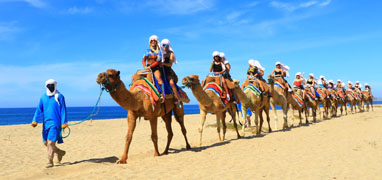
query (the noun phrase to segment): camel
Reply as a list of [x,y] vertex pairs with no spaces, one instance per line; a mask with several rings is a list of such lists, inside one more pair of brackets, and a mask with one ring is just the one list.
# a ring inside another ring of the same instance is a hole
[[[319,103],[318,108],[317,106],[320,116],[321,117],[323,118],[321,119],[328,118],[329,111],[330,107],[330,99],[328,97],[327,92],[328,90],[324,88],[319,88],[317,91],[319,95],[320,98],[319,99],[318,103]],[[319,105],[322,104],[324,112],[324,114],[321,110],[320,106]]]
[[[351,110],[351,113],[353,113],[353,106],[354,108],[354,113],[356,113],[356,108],[357,110],[356,104],[358,100],[357,101],[355,97],[354,99],[352,92],[353,93],[352,91],[347,91],[346,94],[347,100],[347,104],[348,102]],[[362,110],[360,109],[359,109],[360,111]]]
[[371,106],[372,112],[373,110],[373,96],[367,91],[362,91],[363,96],[364,96],[362,104],[366,103],[366,108],[369,113],[370,108],[369,103]]
[[329,101],[331,109],[330,108],[331,116],[332,117],[338,116],[337,115],[337,111],[339,103],[338,100],[336,93],[336,91],[332,89],[333,90],[328,90],[329,92]]
[[[287,95],[288,105],[289,103],[291,110],[292,108],[292,119],[294,122],[294,110],[297,110],[299,113],[299,120],[300,118],[299,124],[301,127],[302,123],[302,119],[301,112],[302,114],[305,110],[306,112],[306,107],[305,103],[300,106],[298,102],[297,103],[293,96],[296,95],[301,97],[303,96],[302,91],[302,90],[298,88],[294,88],[292,93],[289,93],[288,97]],[[306,124],[309,124],[307,115],[305,118],[306,120]]]
[[278,86],[275,86],[275,82],[273,76],[269,75],[271,76],[268,76],[268,81],[270,85],[270,91],[272,95],[272,96],[270,99],[270,104],[273,110],[275,115],[274,120],[275,118],[275,128],[277,131],[278,127],[278,119],[277,114],[276,105],[280,105],[282,107],[284,123],[283,125],[283,129],[289,128],[288,127],[287,117],[288,109],[288,103],[286,94],[285,90]]
[[[226,110],[228,110],[232,117],[237,136],[237,139],[241,137],[238,131],[236,121],[236,105],[232,102],[228,102],[225,106],[219,96],[214,92],[212,90],[208,90],[204,91],[200,83],[198,75],[192,75],[182,78],[182,84],[191,89],[192,92],[196,98],[199,103],[200,113],[202,118],[200,122],[199,131],[199,139],[197,145],[199,148],[202,144],[202,134],[204,125],[206,118],[207,113],[216,114],[216,120],[218,137],[218,141],[220,142],[224,141],[225,137],[226,129],[225,119],[224,118]],[[223,133],[221,137],[220,130],[220,122],[222,122],[223,128]]]
[[[128,157],[128,153],[130,145],[136,125],[136,121],[138,117],[144,117],[144,119],[150,121],[151,131],[151,137],[154,147],[154,156],[159,156],[158,146],[157,125],[157,118],[161,116],[166,125],[166,129],[168,133],[167,144],[163,154],[167,154],[173,135],[171,124],[171,116],[173,112],[176,120],[180,124],[183,135],[185,139],[187,149],[191,149],[186,134],[186,129],[184,125],[184,110],[182,105],[181,107],[174,105],[175,98],[166,98],[163,104],[158,102],[154,104],[144,92],[136,88],[130,91],[126,89],[126,87],[122,80],[120,80],[120,72],[113,69],[109,69],[105,72],[101,72],[98,76],[96,82],[106,88],[109,92],[112,98],[122,107],[128,111],[127,119],[128,123],[128,130],[123,154],[117,163],[125,164]],[[133,83],[137,76],[136,73],[133,77]],[[147,80],[152,81],[151,77],[149,74]]]
[[[250,111],[255,112],[256,135],[260,135],[263,123],[263,117],[262,113],[263,111],[266,113],[268,125],[268,133],[272,132],[270,125],[269,109],[270,109],[269,97],[262,94],[258,95],[259,94],[255,94],[255,92],[251,90],[251,85],[247,84],[244,89],[244,93],[239,86],[240,81],[234,81],[237,86],[233,89],[235,94],[238,96],[242,104],[242,114],[243,118],[242,125],[242,136],[245,136],[245,127],[247,118],[247,110],[249,107]],[[258,117],[260,117],[260,126],[258,123]],[[252,83],[252,85],[256,87],[256,83]],[[249,125],[250,123],[250,118],[249,120]]]
[[[305,100],[304,98],[305,103],[304,103],[306,106],[306,112],[305,110],[306,119],[309,115],[309,111],[308,108],[309,106],[312,111],[313,121],[314,122],[316,122],[317,108],[319,108],[319,103],[314,99],[314,95],[310,94],[312,93],[310,89],[311,88],[306,88],[305,91],[307,92],[306,95]],[[308,119],[305,120],[308,122]]]
[[347,98],[344,94],[344,93],[343,89],[337,89],[336,93],[337,95],[337,100],[338,104],[340,107],[341,115],[343,115],[343,109],[345,109],[345,113],[347,116],[347,108],[346,101],[347,103]]

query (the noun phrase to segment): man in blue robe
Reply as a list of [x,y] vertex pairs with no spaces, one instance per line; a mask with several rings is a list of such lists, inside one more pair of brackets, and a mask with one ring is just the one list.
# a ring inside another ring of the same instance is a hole
[[32,127],[36,127],[39,120],[43,123],[42,134],[44,144],[47,148],[48,152],[48,163],[46,168],[50,168],[54,166],[53,161],[54,153],[58,154],[57,155],[58,163],[61,163],[62,158],[65,154],[65,151],[61,150],[56,147],[56,141],[58,144],[63,143],[61,135],[61,130],[67,127],[66,108],[64,96],[58,92],[57,87],[57,82],[52,79],[48,79],[45,84],[47,89],[46,94],[42,95],[38,106],[35,112],[32,123]]

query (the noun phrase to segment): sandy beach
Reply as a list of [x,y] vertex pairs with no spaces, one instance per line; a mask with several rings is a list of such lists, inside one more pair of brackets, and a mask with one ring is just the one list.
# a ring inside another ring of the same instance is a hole
[[[382,124],[382,108],[374,108],[374,112],[365,112],[324,120],[319,119],[317,123],[306,126],[297,127],[298,122],[290,119],[289,124],[295,126],[288,131],[276,131],[272,133],[265,133],[261,136],[255,137],[251,133],[247,133],[245,138],[237,139],[233,130],[227,130],[226,141],[218,143],[216,129],[212,127],[205,127],[203,137],[203,147],[185,151],[185,143],[178,124],[173,121],[174,136],[169,155],[157,157],[153,157],[153,146],[150,137],[149,121],[141,120],[137,125],[129,154],[128,164],[122,165],[115,163],[122,153],[127,127],[126,119],[98,120],[71,127],[71,135],[59,147],[67,151],[61,164],[49,169],[43,168],[47,162],[46,149],[41,142],[41,124],[34,129],[29,125],[0,126],[1,153],[0,160],[0,179],[168,179],[382,179],[382,134],[380,128]],[[185,122],[191,146],[195,145],[198,137],[199,115],[186,115]],[[160,151],[164,150],[167,135],[164,123],[161,119],[158,124],[159,146]],[[215,124],[215,116],[208,114],[206,124]],[[281,127],[281,112],[279,112],[279,127]],[[273,116],[271,112],[271,126],[274,127]]]

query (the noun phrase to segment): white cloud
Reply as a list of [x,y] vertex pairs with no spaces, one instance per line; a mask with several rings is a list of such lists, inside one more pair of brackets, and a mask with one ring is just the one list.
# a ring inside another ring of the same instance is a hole
[[296,10],[310,7],[315,6],[326,6],[330,4],[331,2],[331,0],[327,0],[321,1],[312,0],[306,2],[295,4],[283,2],[276,1],[272,1],[268,4],[272,7],[284,10],[290,12],[292,12]]
[[2,2],[24,2],[29,4],[34,7],[41,8],[42,8],[46,7],[46,3],[41,0],[0,0],[0,4]]
[[75,6],[73,7],[72,7],[66,10],[65,13],[70,14],[88,14],[92,12],[93,12],[93,8],[89,7],[80,8]]
[[16,27],[16,22],[5,23],[1,23],[0,21],[0,40],[7,40],[11,38],[14,34],[15,33],[22,31],[19,29],[21,28]]
[[191,14],[205,10],[212,8],[215,1],[216,0],[151,0],[146,3],[146,5],[154,7],[160,11],[163,12],[171,14],[175,14],[182,15]]

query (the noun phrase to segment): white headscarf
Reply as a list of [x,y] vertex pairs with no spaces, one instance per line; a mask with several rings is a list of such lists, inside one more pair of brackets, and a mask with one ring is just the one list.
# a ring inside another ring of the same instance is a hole
[[[173,52],[174,53],[174,52],[171,45],[169,40],[167,39],[163,39],[161,42],[161,48],[163,44],[168,44],[169,46],[169,50]],[[174,54],[174,65],[175,64],[177,64],[178,63],[176,58]],[[162,58],[162,62],[164,62],[164,58]],[[164,53],[164,50],[163,51]]]
[[286,73],[286,77],[289,77],[289,72],[288,72],[290,69],[290,67],[284,64],[281,64],[281,62],[276,62],[276,65],[280,65],[282,70]]
[[319,81],[320,84],[323,84],[322,80],[323,78],[325,82],[327,82],[326,78],[324,77],[326,76],[321,75]]
[[[60,105],[58,98],[59,93],[57,89],[57,81],[53,79],[50,79],[45,82],[45,86],[47,90],[46,91],[47,96],[54,96],[57,103]],[[53,84],[54,86],[54,90],[55,91],[51,92],[50,91],[47,87],[48,84]]]
[[159,58],[161,58],[162,63],[164,61],[163,54],[163,50],[160,44],[159,39],[157,35],[152,35],[149,37],[149,47],[151,46],[150,42],[153,40],[157,42],[157,45],[159,49],[158,51],[161,51],[162,56],[160,57],[158,56],[157,62],[158,60],[159,62]]
[[250,59],[248,62],[250,65],[255,66],[259,69],[265,72],[265,68],[261,66],[260,62],[257,60]]

